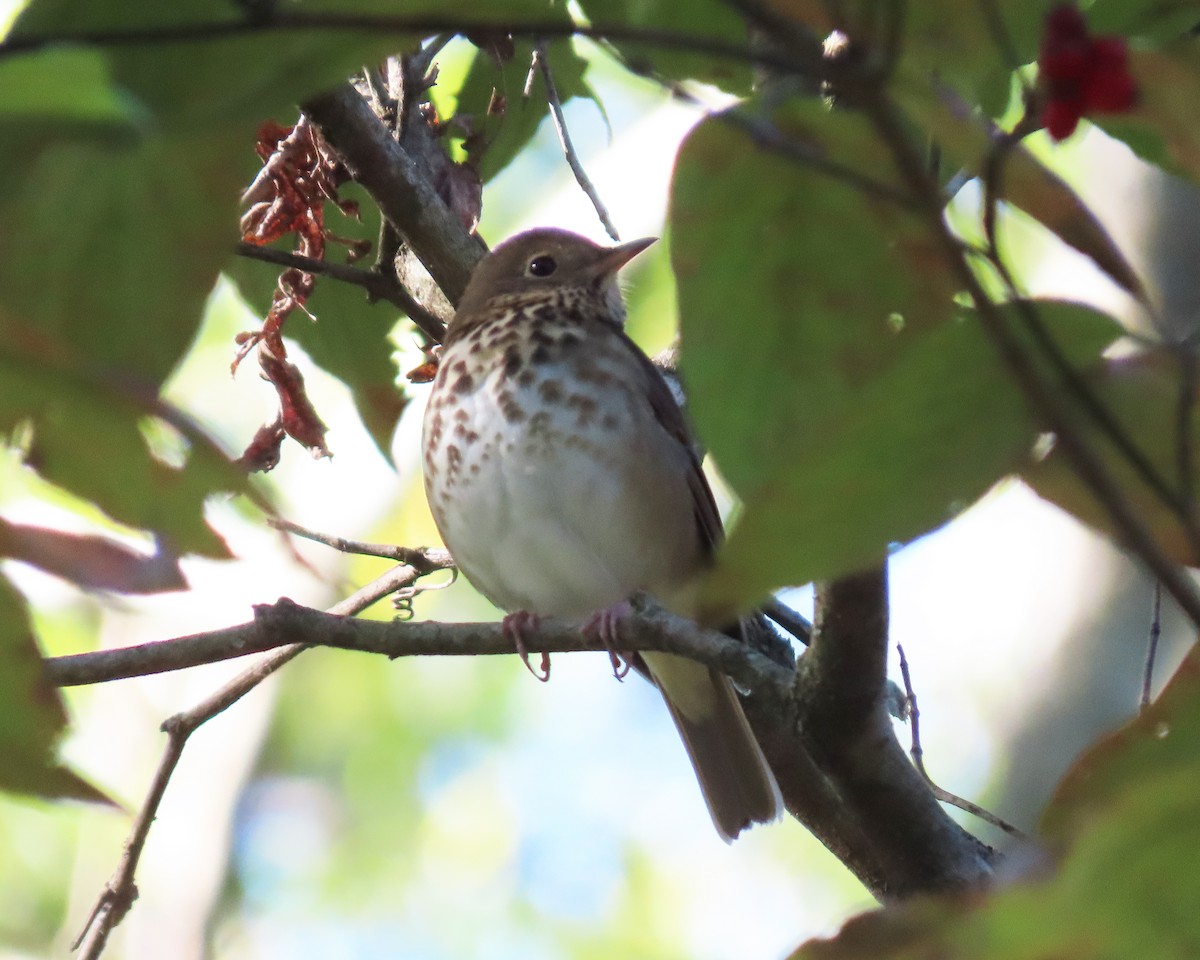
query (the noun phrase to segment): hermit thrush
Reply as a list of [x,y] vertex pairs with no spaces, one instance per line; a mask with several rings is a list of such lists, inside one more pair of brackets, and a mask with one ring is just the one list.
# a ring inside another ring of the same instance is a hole
[[[432,514],[463,575],[488,599],[517,618],[539,615],[582,616],[609,609],[641,590],[663,598],[706,565],[721,534],[720,515],[688,439],[688,430],[668,387],[650,361],[623,331],[625,310],[616,277],[619,268],[654,241],[642,239],[607,249],[561,229],[538,229],[516,236],[496,248],[477,266],[450,325],[424,421],[424,479]],[[774,819],[780,810],[779,790],[726,676],[678,656],[647,652],[643,663],[660,689],[687,748],[717,830],[728,841],[751,823]]]

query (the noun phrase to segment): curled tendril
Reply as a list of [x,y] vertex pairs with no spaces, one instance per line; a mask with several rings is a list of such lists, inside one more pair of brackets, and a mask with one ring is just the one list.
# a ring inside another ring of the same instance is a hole
[[453,585],[458,580],[458,570],[454,568],[447,568],[450,575],[448,579],[442,582],[430,584],[415,583],[396,591],[392,599],[393,608],[397,611],[395,619],[401,622],[410,622],[415,615],[413,604],[416,597],[423,592],[441,590]]

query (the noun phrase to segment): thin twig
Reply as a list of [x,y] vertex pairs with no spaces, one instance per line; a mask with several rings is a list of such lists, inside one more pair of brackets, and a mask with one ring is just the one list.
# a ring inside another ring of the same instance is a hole
[[707,111],[704,119],[725,124],[746,134],[757,147],[781,156],[790,161],[828,176],[860,190],[870,196],[902,209],[916,210],[916,201],[903,192],[856,169],[829,159],[820,147],[787,138],[774,124],[763,118],[750,115],[740,108],[716,109],[680,84],[632,64],[628,68],[636,75],[645,77],[658,83],[675,101]]
[[908,720],[911,732],[911,744],[910,753],[914,765],[938,800],[963,810],[1011,835],[1026,839],[1025,833],[999,816],[976,804],[942,788],[931,777],[924,766],[923,751],[920,738],[920,713],[910,674],[909,666],[902,645],[897,643],[901,673],[904,684],[908,710]]
[[1155,581],[1152,605],[1152,615],[1143,678],[1141,694],[1139,702],[1139,713],[1150,707],[1152,695],[1153,675],[1161,633],[1161,583]]
[[572,142],[566,123],[561,100],[547,56],[544,43],[538,41],[533,48],[533,61],[540,71],[546,90],[546,95],[552,120],[565,158],[578,184],[592,204],[606,232],[613,241],[620,242],[620,236],[598,192],[583,167]]
[[273,518],[268,521],[275,528],[329,547],[343,553],[371,556],[392,560],[413,567],[422,576],[439,570],[452,568],[455,564],[448,551],[442,548],[421,547],[417,548],[352,540],[312,530],[282,518]]
[[373,300],[386,300],[404,312],[416,326],[437,342],[441,342],[445,335],[446,325],[422,306],[392,277],[383,271],[368,270],[309,257],[274,248],[239,242],[234,250],[240,256],[327,277],[362,287]]
[[367,89],[368,98],[375,113],[382,118],[390,110],[394,109],[385,89],[383,79],[379,72],[376,68],[364,65],[361,70],[363,81]]
[[449,551],[443,548],[412,548],[390,544],[368,543],[317,532],[281,518],[276,518],[269,521],[276,528],[330,547],[343,553],[377,557],[394,560],[413,568],[422,577],[439,570],[448,570],[451,575],[448,580],[434,584],[419,584],[415,582],[394,592],[393,604],[400,619],[411,620],[415,614],[413,603],[418,594],[451,586],[458,580],[458,569]]
[[422,45],[417,53],[413,54],[410,60],[410,65],[413,71],[423,76],[428,73],[437,56],[454,37],[454,32],[441,32]]
[[760,608],[765,615],[803,644],[808,645],[811,641],[813,626],[809,620],[776,598],[773,598]]
[[1000,54],[1005,67],[1016,77],[1024,88],[1028,81],[1020,75],[1019,68],[1025,63],[1019,55],[1002,15],[995,0],[978,0],[978,4],[989,33]]
[[[168,718],[162,725],[168,741],[144,801],[133,823],[117,868],[103,889],[96,904],[71,949],[81,949],[81,960],[96,960],[102,953],[111,932],[127,913],[137,896],[135,874],[149,832],[168,784],[191,734],[203,724],[222,712],[308,647],[301,642],[280,648],[240,674],[193,708]],[[415,579],[418,574],[410,567],[400,565],[329,609],[330,614],[352,616]]]
[[[807,652],[798,661],[793,688],[797,729],[820,769],[836,784],[841,799],[863,826],[881,864],[890,875],[902,875],[917,865],[929,889],[947,890],[986,884],[992,879],[997,853],[960,825],[946,811],[894,735],[888,708],[889,695],[887,677],[889,597],[886,561],[875,566],[814,585],[814,634]],[[927,862],[932,848],[936,848],[935,863]]]
[[[1181,511],[1185,519],[1185,528],[1192,530],[1200,529],[1200,523],[1196,515],[1194,456],[1192,433],[1194,424],[1196,375],[1196,358],[1192,345],[1185,342],[1176,348],[1180,366],[1180,383],[1176,415],[1176,461],[1181,494]],[[1193,560],[1200,563],[1200,536],[1192,542]]]
[[[273,5],[270,15],[245,19],[179,23],[162,26],[103,29],[63,30],[37,34],[9,34],[0,44],[0,59],[62,45],[98,47],[102,48],[210,42],[265,33],[342,31],[349,33],[415,35],[449,34],[454,35],[485,34],[496,29],[495,22],[443,15],[408,16],[292,10]],[[688,34],[673,30],[624,24],[581,24],[564,19],[527,21],[505,27],[515,37],[551,39],[577,36],[616,42],[639,43],[670,50],[684,50],[726,61],[771,67],[788,73],[805,75],[819,72],[820,62],[751,49],[745,44],[727,41],[713,36]]]
[[912,150],[908,130],[897,109],[884,92],[864,84],[859,101],[919,202],[932,238],[941,246],[946,262],[975,305],[982,326],[1019,388],[1058,440],[1076,472],[1112,520],[1118,538],[1157,576],[1194,625],[1200,628],[1200,594],[1195,583],[1164,552],[1150,527],[1125,494],[1086,435],[1079,429],[1076,418],[1045,381],[1035,361],[1028,354],[1018,335],[1012,330],[962,254],[961,247],[944,220],[940,188],[926,175],[921,158]]
[[1114,445],[1139,477],[1178,518],[1194,554],[1200,558],[1200,528],[1186,486],[1181,496],[1170,486],[1074,367],[1068,362],[1031,302],[1021,292],[999,249],[997,212],[1004,157],[1018,145],[1019,140],[1027,131],[1024,119],[1012,133],[999,136],[985,166],[983,223],[986,245],[982,253],[997,274],[1028,332],[1063,384],[1089,418]]
[[80,956],[84,960],[94,960],[102,954],[112,929],[125,917],[138,895],[134,875],[153,821],[171,777],[181,757],[187,736],[172,723],[174,716],[163,725],[168,741],[153,778],[143,805],[135,819],[116,870],[103,889],[84,926],[71,945],[71,951],[82,949]]

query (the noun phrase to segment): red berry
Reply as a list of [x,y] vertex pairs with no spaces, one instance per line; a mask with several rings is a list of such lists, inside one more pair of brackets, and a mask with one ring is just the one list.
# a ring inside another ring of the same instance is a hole
[[1043,124],[1054,139],[1062,140],[1074,131],[1080,118],[1087,113],[1127,111],[1133,107],[1137,96],[1136,84],[1128,69],[1128,57],[1125,39],[1118,37],[1090,37],[1082,14],[1073,4],[1063,4],[1050,11],[1046,18],[1039,56],[1039,80],[1044,92]]
[[1082,111],[1077,103],[1064,100],[1050,100],[1044,105],[1041,121],[1051,137],[1057,141],[1064,140],[1074,132],[1082,115]]

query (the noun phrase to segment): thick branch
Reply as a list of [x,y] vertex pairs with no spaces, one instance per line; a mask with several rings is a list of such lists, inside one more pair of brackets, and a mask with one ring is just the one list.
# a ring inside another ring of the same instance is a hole
[[[826,708],[801,712],[792,698],[792,671],[726,634],[704,630],[659,608],[622,621],[622,647],[631,651],[662,650],[690,657],[728,673],[744,691],[747,714],[781,786],[786,808],[824,843],[877,897],[894,897],[944,887],[957,889],[986,877],[986,862],[947,876],[945,845],[947,835],[982,858],[984,848],[949,821],[897,746],[882,708],[882,685],[875,680],[863,682],[854,666],[875,657],[871,622],[886,630],[886,617],[820,619],[816,658],[836,681],[812,688],[812,700]],[[367,621],[305,608],[286,599],[256,608],[253,621],[224,629],[129,648],[46,660],[46,674],[58,685],[101,682],[234,657],[277,647],[276,653],[238,679],[254,684],[306,647],[327,646],[390,656],[512,654],[512,644],[496,623],[462,624]],[[581,630],[579,623],[546,618],[524,637],[529,652],[602,651],[604,643]],[[240,681],[182,716],[207,716],[230,705],[250,688]],[[875,723],[866,726],[828,696],[839,688],[852,691],[846,701],[866,710]],[[840,603],[866,599],[871,584],[843,581],[834,593]],[[932,844],[921,861],[909,848]],[[838,626],[855,642],[839,644]],[[817,726],[832,733],[825,740],[812,734]],[[190,732],[195,726],[189,718],[178,729]],[[844,737],[845,726],[860,731],[855,737]]]
[[[146,810],[156,808],[188,734],[205,719],[228,706],[268,675],[304,649],[321,645],[393,656],[511,654],[514,648],[497,623],[461,624],[366,621],[301,607],[286,599],[256,608],[253,621],[222,629],[123,649],[47,659],[44,670],[53,683],[64,686],[101,682],[171,670],[278,648],[275,652],[203,703],[165,724],[171,737]],[[790,706],[792,671],[724,633],[710,632],[659,608],[622,622],[622,646],[630,650],[663,650],[688,656],[728,673],[748,694],[744,699],[748,716],[779,781],[787,810],[819,838],[878,897],[891,888],[860,825],[840,798],[836,787],[818,767],[795,736],[794,709]],[[523,638],[530,652],[603,651],[603,644],[574,623],[546,618]],[[111,909],[112,890],[126,890],[137,859],[118,870],[125,879],[106,888],[105,909]],[[352,599],[333,609],[346,612],[362,605]],[[140,817],[134,833],[144,840]],[[117,923],[122,909],[109,916]]]
[[836,786],[849,818],[864,835],[886,884],[883,894],[891,898],[938,890],[957,891],[987,882],[992,876],[993,851],[954,822],[938,802],[895,738],[886,704],[886,660],[888,640],[888,602],[886,565],[819,585],[813,639],[797,674],[797,698],[801,736],[819,766]]
[[[254,620],[228,628],[125,648],[46,659],[45,674],[57,686],[73,686],[146,675],[233,658],[293,644],[330,647],[382,654],[392,658],[423,655],[463,656],[513,654],[513,647],[498,623],[466,623],[375,621],[324,613],[283,599],[271,605],[256,606]],[[723,634],[702,629],[662,610],[627,619],[621,624],[623,650],[660,650],[688,656],[725,672],[747,690],[761,691],[777,700],[787,695],[791,672],[746,645]],[[576,622],[545,617],[537,628],[522,636],[529,652],[604,651],[604,642]]]
[[352,85],[347,84],[313,97],[301,108],[320,128],[327,142],[338,152],[355,179],[365,187],[379,205],[385,217],[408,242],[426,269],[452,302],[456,302],[466,287],[472,268],[486,250],[478,238],[468,233],[438,194],[418,164],[398,142]]
[[774,697],[760,693],[741,699],[747,718],[779,785],[786,811],[795,818],[855,875],[865,888],[882,901],[892,887],[862,825],[840,795],[838,786],[817,763],[796,732],[798,727],[796,706],[789,696]]
[[883,701],[888,643],[887,573],[885,564],[866,571],[817,585],[814,632],[814,638],[804,659],[804,669],[797,674],[797,691],[806,702],[809,717],[830,726],[837,735],[850,739],[858,736],[860,727],[869,724],[869,716]]

